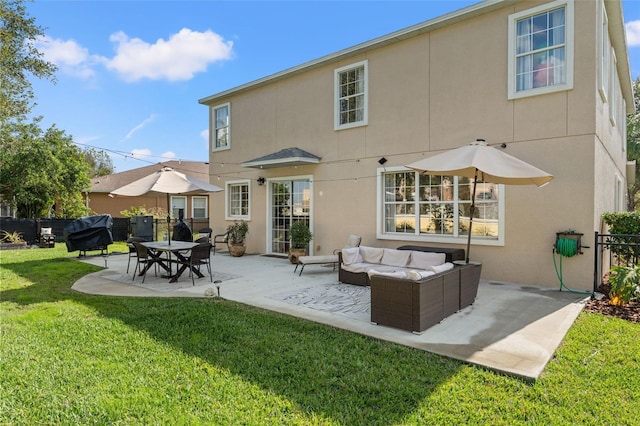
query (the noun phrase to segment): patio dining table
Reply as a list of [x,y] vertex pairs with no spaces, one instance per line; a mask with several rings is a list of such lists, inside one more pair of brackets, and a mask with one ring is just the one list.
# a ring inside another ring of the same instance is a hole
[[[176,282],[187,267],[177,268],[176,274],[172,274],[171,262],[171,254],[175,255],[178,262],[184,262],[183,266],[186,264],[188,252],[200,243],[193,242],[177,241],[155,241],[151,242],[141,242],[142,245],[149,249],[149,255],[153,258],[155,262],[169,273],[164,277],[169,278],[171,283]],[[200,278],[204,276],[194,267],[191,273],[196,273]],[[167,265],[162,257],[161,257],[163,253],[168,253]],[[150,266],[150,264],[139,274],[143,275]]]

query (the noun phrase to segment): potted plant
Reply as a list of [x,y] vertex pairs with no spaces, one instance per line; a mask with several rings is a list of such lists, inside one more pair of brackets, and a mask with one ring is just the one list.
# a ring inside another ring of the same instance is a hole
[[302,221],[297,221],[292,224],[289,230],[290,240],[289,259],[292,264],[298,264],[298,258],[307,254],[308,243],[311,241],[313,237],[312,233],[306,223]]
[[229,248],[229,252],[232,256],[237,257],[242,256],[245,252],[246,248],[245,246],[246,236],[248,232],[248,224],[243,220],[239,222],[237,221],[227,227],[227,232],[228,236],[227,240]]

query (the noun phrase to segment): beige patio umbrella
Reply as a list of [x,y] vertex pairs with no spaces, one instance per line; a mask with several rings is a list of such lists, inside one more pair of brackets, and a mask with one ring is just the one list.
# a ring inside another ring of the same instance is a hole
[[[149,175],[116,189],[111,191],[110,195],[129,196],[155,195],[156,196],[166,195],[168,209],[170,205],[170,195],[196,195],[222,191],[223,189],[214,185],[190,177],[169,167],[163,167],[163,168]],[[166,217],[168,226],[170,222],[170,214]],[[169,244],[171,243],[170,232],[169,234]]]
[[467,243],[466,263],[469,263],[469,255],[476,195],[477,180],[499,184],[520,185],[532,185],[543,186],[553,179],[552,175],[502,151],[487,145],[484,140],[479,139],[468,145],[426,158],[407,165],[407,167],[429,175],[461,176],[473,179],[473,188],[471,202],[470,219]]

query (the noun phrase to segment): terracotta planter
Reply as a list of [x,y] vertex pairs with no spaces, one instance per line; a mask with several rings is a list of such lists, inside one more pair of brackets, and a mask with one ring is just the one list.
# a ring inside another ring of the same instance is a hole
[[231,256],[236,257],[240,257],[244,255],[245,253],[246,248],[244,244],[235,244],[231,243],[227,246],[229,246],[229,252]]
[[307,255],[307,250],[304,248],[301,249],[297,248],[290,248],[289,251],[289,257],[288,255],[289,260],[292,264],[296,264],[298,263],[298,259],[299,257]]

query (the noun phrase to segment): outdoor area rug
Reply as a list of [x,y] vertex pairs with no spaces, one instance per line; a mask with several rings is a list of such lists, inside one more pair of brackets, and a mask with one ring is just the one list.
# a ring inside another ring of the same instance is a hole
[[[126,284],[161,292],[168,292],[192,287],[192,281],[187,272],[185,272],[176,283],[170,283],[168,279],[158,277],[157,279],[151,272],[151,275],[147,274],[146,280],[142,284],[142,277],[137,277],[133,282],[131,274],[120,274],[104,275],[103,278],[124,283]],[[212,271],[213,281],[226,281],[239,278],[241,276],[217,271]],[[201,278],[195,280],[195,285],[198,286],[212,284],[207,273],[204,271],[205,277]]]
[[268,296],[271,299],[281,301],[289,304],[301,306],[325,312],[337,313],[343,315],[366,322],[370,321],[370,288],[367,286],[358,286],[346,284],[341,284],[329,283],[331,284],[318,285],[284,293]]

